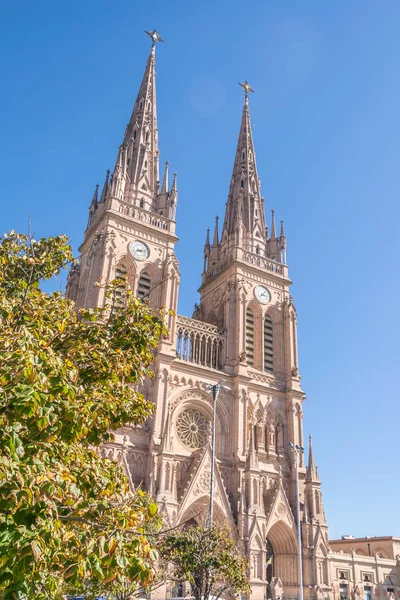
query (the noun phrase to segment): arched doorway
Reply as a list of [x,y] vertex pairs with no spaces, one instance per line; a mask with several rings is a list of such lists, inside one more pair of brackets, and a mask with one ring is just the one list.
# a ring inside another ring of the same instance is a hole
[[[275,523],[267,533],[266,549],[267,553],[267,582],[270,583],[269,577],[280,578],[285,590],[285,595],[290,595],[288,588],[298,586],[298,569],[296,533],[288,524],[281,520]],[[270,568],[268,564],[268,550],[270,559]]]

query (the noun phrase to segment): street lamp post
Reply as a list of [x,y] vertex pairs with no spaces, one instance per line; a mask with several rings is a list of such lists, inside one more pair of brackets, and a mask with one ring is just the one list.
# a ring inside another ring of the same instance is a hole
[[290,448],[294,453],[295,460],[296,480],[296,508],[297,514],[298,536],[298,558],[299,580],[299,600],[303,600],[303,577],[302,554],[301,526],[300,511],[300,504],[299,481],[298,462],[298,458],[299,454],[304,453],[304,448],[296,444],[289,443]]
[[221,389],[230,390],[230,388],[224,385],[225,381],[220,379],[216,384],[208,384],[207,387],[211,392],[213,401],[212,420],[212,428],[211,451],[211,462],[210,485],[210,495],[209,518],[209,526],[212,527],[213,521],[213,501],[214,497],[215,475],[215,447],[216,437],[215,433],[216,425],[216,407],[218,394]]

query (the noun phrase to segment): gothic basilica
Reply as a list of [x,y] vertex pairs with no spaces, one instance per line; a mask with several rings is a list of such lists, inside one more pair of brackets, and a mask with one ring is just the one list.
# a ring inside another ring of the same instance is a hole
[[[151,307],[173,309],[168,317],[169,338],[162,341],[154,360],[154,378],[144,383],[144,394],[156,404],[155,416],[143,426],[116,432],[115,441],[102,450],[105,456],[123,461],[133,486],[140,484],[156,498],[168,524],[201,520],[208,509],[211,459],[210,428],[213,404],[208,385],[225,380],[217,399],[214,519],[229,525],[243,554],[249,558],[253,600],[299,597],[298,527],[301,533],[304,596],[311,599],[370,600],[400,597],[400,538],[391,537],[329,540],[320,483],[310,439],[307,465],[301,452],[299,458],[300,520],[296,514],[296,483],[295,458],[288,443],[303,447],[303,391],[300,384],[296,316],[286,256],[286,240],[282,222],[277,230],[273,214],[267,227],[251,127],[248,83],[243,84],[245,95],[233,168],[222,226],[216,221],[214,231],[206,236],[199,302],[191,318],[177,313],[180,277],[179,263],[175,253],[178,191],[176,173],[169,184],[169,166],[166,162],[162,180],[159,175],[159,154],[156,106],[155,37],[129,123],[111,175],[108,171],[102,189],[96,188],[80,253],[80,265],[68,275],[67,294],[78,306],[93,307],[105,303],[104,289],[94,283],[119,277],[127,280],[137,296],[147,301]],[[163,598],[177,594],[166,588]]]

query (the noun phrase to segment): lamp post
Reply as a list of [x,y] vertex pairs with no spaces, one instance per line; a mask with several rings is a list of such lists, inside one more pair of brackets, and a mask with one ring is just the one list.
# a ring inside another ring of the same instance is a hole
[[295,461],[296,481],[296,508],[297,514],[298,536],[298,557],[299,579],[299,600],[303,600],[303,583],[302,550],[301,530],[300,507],[299,480],[298,465],[298,458],[299,454],[304,453],[304,448],[296,444],[296,445],[290,442],[289,445],[290,449],[294,452]]
[[213,402],[212,419],[212,423],[211,458],[210,490],[209,524],[210,527],[212,527],[213,519],[213,501],[214,495],[215,473],[215,469],[214,465],[215,461],[215,442],[216,434],[215,436],[216,420],[216,406],[218,394],[221,389],[230,390],[230,388],[224,385],[225,380],[220,380],[215,384],[207,384],[207,388],[211,391]]

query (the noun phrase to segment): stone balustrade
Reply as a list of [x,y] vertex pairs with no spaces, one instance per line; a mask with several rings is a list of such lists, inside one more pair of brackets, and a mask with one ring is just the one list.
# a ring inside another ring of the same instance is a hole
[[173,233],[175,232],[175,221],[172,220],[158,214],[133,205],[113,197],[111,208],[122,214],[130,217],[159,229]]
[[252,252],[237,247],[230,252],[207,270],[203,275],[203,283],[207,282],[216,276],[225,269],[228,265],[234,261],[242,262],[259,267],[268,272],[286,277],[288,276],[288,270],[287,266],[276,261]]
[[242,253],[242,259],[243,261],[256,266],[262,268],[267,271],[278,274],[284,274],[284,265],[278,262],[262,256],[258,254],[251,252],[243,250]]
[[224,361],[225,343],[225,336],[216,326],[183,316],[178,315],[176,329],[176,352],[179,359],[218,370],[222,370]]

